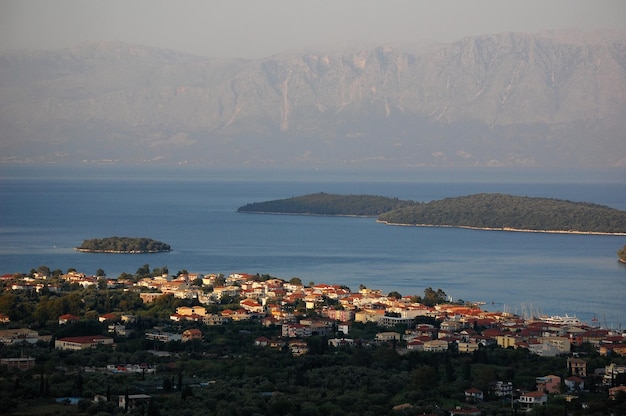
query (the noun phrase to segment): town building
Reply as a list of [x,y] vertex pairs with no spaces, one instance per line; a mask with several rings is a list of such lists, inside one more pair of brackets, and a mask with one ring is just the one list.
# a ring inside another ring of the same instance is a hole
[[93,335],[91,336],[86,336],[72,337],[62,338],[55,341],[55,348],[62,350],[82,350],[96,347],[100,345],[113,345],[114,343],[113,337],[111,338],[99,335]]
[[31,357],[18,357],[16,358],[4,358],[0,359],[0,365],[5,366],[10,369],[17,369],[23,371],[29,370],[34,368],[36,363],[35,358]]
[[194,340],[201,340],[203,336],[201,330],[195,328],[191,329],[188,329],[182,332],[182,342],[186,342]]
[[583,378],[587,376],[587,363],[585,360],[575,357],[571,357],[567,359],[567,368],[570,375],[576,376],[583,377]]
[[535,391],[531,392],[528,392],[520,394],[519,403],[522,410],[530,410],[535,407],[545,405],[547,402],[547,394],[542,391]]
[[554,375],[549,375],[545,376],[536,378],[536,385],[537,391],[542,391],[548,393],[559,393],[561,388],[561,377]]

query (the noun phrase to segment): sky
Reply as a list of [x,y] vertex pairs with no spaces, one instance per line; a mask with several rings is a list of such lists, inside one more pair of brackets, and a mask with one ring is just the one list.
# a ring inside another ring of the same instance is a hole
[[259,58],[290,50],[356,43],[388,44],[398,42],[426,41],[449,42],[466,36],[505,32],[533,32],[576,29],[587,31],[602,29],[626,30],[626,0],[313,0],[14,0],[0,0],[0,51],[16,49],[53,49],[69,47],[92,41],[118,41],[165,48],[218,58]]

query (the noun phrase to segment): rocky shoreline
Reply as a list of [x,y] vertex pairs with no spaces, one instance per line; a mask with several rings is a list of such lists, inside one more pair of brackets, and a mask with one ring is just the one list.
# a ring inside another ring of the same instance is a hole
[[73,249],[76,251],[85,253],[112,254],[148,254],[168,252],[172,250],[134,250],[128,251],[106,250],[101,250],[83,249],[78,247]]

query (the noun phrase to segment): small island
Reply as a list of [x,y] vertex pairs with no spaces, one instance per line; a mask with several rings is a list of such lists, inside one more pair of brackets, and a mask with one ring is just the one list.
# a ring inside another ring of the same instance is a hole
[[618,258],[619,262],[626,264],[626,244],[625,246],[618,250],[617,255],[618,253]]
[[322,193],[308,195],[245,205],[239,208],[237,212],[310,215],[349,216],[376,216],[378,222],[390,225],[401,225],[470,228],[474,229],[556,233],[626,235],[626,212],[605,206],[586,202],[576,202],[551,198],[517,196],[495,193],[484,193],[425,202],[408,201],[385,197],[366,195],[341,195]]
[[148,238],[126,237],[109,237],[100,239],[92,239],[84,240],[80,246],[75,248],[76,251],[91,253],[133,254],[158,253],[171,251],[170,245],[159,241]]

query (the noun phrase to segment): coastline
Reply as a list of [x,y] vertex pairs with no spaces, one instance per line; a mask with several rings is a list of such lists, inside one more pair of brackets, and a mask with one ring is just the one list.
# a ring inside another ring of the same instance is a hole
[[489,231],[523,232],[530,233],[566,234],[581,235],[591,235],[614,236],[626,236],[626,232],[624,233],[597,232],[589,231],[579,231],[557,230],[544,230],[522,229],[507,227],[495,228],[452,225],[415,224],[394,223],[380,220],[376,220],[376,222],[387,225],[394,226],[421,227],[455,228],[468,229],[474,230]]
[[365,215],[343,214],[326,214],[304,213],[297,213],[281,212],[259,211],[236,211],[237,213],[250,214],[255,214],[278,215],[287,215],[304,216],[327,217],[337,217],[360,218],[377,218],[379,215]]
[[[376,222],[386,225],[395,226],[418,227],[458,228],[463,229],[486,231],[496,231],[517,232],[536,233],[559,234],[586,235],[619,236],[626,236],[626,232],[620,233],[601,232],[591,231],[546,230],[520,229],[509,227],[502,227],[498,228],[448,225],[420,224],[415,224],[393,223],[376,219]],[[282,212],[254,211],[236,211],[237,213],[252,214],[279,215],[313,216],[320,217],[377,218],[379,215],[359,215],[337,214],[294,213]]]

